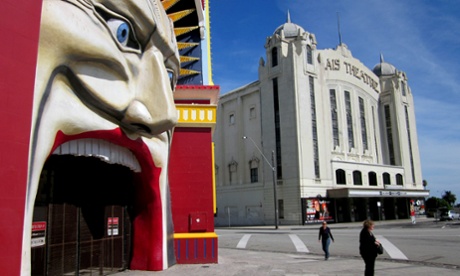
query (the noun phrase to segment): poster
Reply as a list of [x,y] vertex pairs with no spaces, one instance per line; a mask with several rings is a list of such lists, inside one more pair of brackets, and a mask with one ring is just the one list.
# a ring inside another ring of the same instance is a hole
[[331,215],[330,210],[329,212],[330,203],[328,200],[316,198],[308,198],[303,200],[305,200],[305,223],[318,223],[324,221],[333,221],[333,217]]
[[33,222],[32,225],[32,230],[31,247],[35,247],[42,246],[46,244],[46,221],[40,221],[38,222]]
[[107,229],[108,233],[107,234],[108,236],[112,236],[119,235],[119,218],[117,217],[109,217],[108,220]]

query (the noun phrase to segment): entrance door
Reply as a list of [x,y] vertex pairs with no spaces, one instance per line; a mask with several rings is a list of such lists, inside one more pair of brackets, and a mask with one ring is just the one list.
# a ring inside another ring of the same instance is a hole
[[[131,243],[131,224],[129,212],[132,205],[133,192],[132,185],[132,174],[129,169],[116,165],[110,165],[96,159],[85,157],[63,156],[52,156],[44,167],[34,210],[34,225],[45,227],[45,233],[40,232],[32,236],[32,275],[107,275],[127,268],[130,255]],[[38,234],[46,238],[38,241]]]

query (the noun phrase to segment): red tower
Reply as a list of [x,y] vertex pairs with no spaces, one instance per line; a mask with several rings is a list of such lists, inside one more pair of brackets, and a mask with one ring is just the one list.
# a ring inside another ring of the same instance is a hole
[[214,170],[214,156],[212,136],[216,121],[216,105],[219,92],[219,86],[182,85],[177,87],[175,94],[175,100],[179,115],[179,123],[174,132],[171,154],[169,177],[170,177],[172,216],[173,220],[176,259],[179,264],[202,263],[218,263],[218,249],[217,236],[214,231],[214,216],[216,212]]

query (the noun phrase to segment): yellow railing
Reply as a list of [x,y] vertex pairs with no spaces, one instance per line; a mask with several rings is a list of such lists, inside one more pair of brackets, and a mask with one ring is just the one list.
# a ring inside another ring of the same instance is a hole
[[203,127],[213,127],[216,123],[216,106],[210,105],[184,105],[180,104],[176,106],[178,114],[178,125],[194,126]]

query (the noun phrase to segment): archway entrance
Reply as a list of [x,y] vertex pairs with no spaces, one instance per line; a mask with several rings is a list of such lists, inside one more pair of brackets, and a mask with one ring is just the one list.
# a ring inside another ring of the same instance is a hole
[[108,164],[92,157],[79,157],[67,155],[58,156],[52,155],[46,163],[43,169],[35,204],[34,212],[32,238],[32,275],[106,275],[125,269],[129,264],[131,245],[131,217],[134,195],[133,180],[133,174],[128,168],[118,165]]

